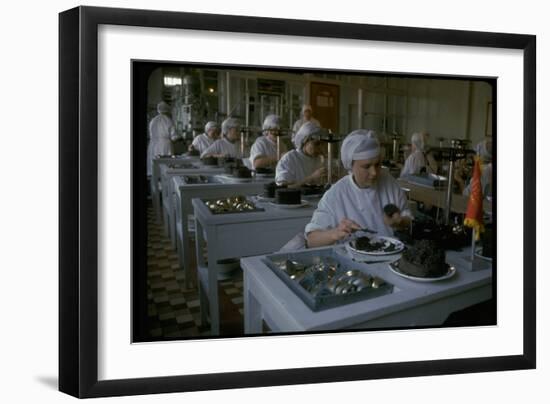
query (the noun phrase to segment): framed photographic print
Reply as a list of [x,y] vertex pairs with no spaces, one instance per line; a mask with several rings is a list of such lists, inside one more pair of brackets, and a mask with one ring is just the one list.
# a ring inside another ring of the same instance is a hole
[[[156,11],[80,7],[60,13],[60,390],[79,398],[234,388],[535,368],[535,36],[524,35]],[[514,181],[514,188],[503,186],[503,178]]]

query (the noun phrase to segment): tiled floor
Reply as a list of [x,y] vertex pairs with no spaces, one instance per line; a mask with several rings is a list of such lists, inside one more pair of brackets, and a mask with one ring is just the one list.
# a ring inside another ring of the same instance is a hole
[[[185,289],[183,272],[179,268],[177,256],[171,245],[170,241],[164,234],[162,225],[156,222],[153,210],[149,206],[148,213],[148,296],[149,336],[154,339],[197,338],[210,336],[210,324],[200,325],[200,309],[198,291],[195,287],[189,290]],[[231,336],[242,335],[244,331],[243,319],[242,272],[238,271],[235,279],[220,282],[219,286],[220,320],[220,336]]]

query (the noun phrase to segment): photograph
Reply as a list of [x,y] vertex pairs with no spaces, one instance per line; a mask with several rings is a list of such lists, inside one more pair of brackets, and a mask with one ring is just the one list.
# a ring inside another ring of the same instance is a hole
[[4,152],[0,161],[4,181],[1,202],[3,286],[0,401],[7,403],[71,404],[79,400],[112,404],[298,403],[332,404],[344,401],[438,404],[547,402],[550,373],[550,274],[549,221],[546,153],[550,148],[549,95],[550,27],[544,2],[461,1],[316,2],[237,0],[177,1],[109,0],[40,2],[31,0],[4,5],[1,73]]
[[496,191],[496,122],[497,80],[493,77],[444,76],[366,71],[284,69],[262,66],[229,66],[132,60],[133,186],[134,228],[147,230],[134,239],[133,281],[141,286],[133,296],[134,341],[148,341],[365,330],[497,325],[496,267]]
[[81,398],[287,386],[536,369],[536,35],[405,25],[383,25],[307,19],[80,6],[59,13],[59,391]]

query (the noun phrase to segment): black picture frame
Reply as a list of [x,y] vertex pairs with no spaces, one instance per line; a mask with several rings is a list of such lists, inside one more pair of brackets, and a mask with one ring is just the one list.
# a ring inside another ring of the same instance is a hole
[[[526,35],[373,25],[175,12],[85,7],[78,7],[59,14],[59,185],[59,390],[80,398],[284,385],[494,371],[536,368],[536,362],[536,140],[536,36]],[[272,370],[98,381],[98,81],[98,26],[102,24],[148,27],[349,39],[394,42],[518,49],[523,51],[524,71],[523,84],[524,200],[523,223],[524,228],[523,249],[523,353],[519,355],[325,367]]]

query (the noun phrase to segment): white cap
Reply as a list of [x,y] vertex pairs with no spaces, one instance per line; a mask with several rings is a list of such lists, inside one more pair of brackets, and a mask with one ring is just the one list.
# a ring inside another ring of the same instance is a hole
[[415,146],[417,150],[424,151],[425,147],[425,138],[423,133],[413,133],[411,137],[411,143]]
[[234,118],[228,118],[222,122],[222,135],[226,135],[231,128],[235,128],[240,129],[240,123],[238,119]]
[[314,123],[309,121],[304,123],[295,135],[294,142],[298,150],[302,150],[303,147],[307,141],[313,137],[319,137],[323,134],[324,130]]
[[170,111],[170,107],[166,102],[162,101],[157,104],[157,109],[158,113],[167,113]]
[[267,130],[279,130],[280,128],[280,122],[281,120],[279,116],[274,114],[273,114],[266,116],[265,121],[264,119],[262,130],[266,131]]
[[218,123],[214,121],[210,121],[206,123],[205,128],[205,133],[207,133],[212,129],[219,129],[219,127],[220,127]]
[[341,158],[344,168],[351,171],[353,160],[369,160],[380,156],[380,146],[377,138],[372,136],[372,131],[368,131],[363,129],[352,131],[344,140],[341,149]]
[[302,113],[306,111],[307,110],[312,111],[312,106],[309,104],[304,104],[302,107]]
[[485,140],[479,143],[476,147],[476,152],[480,158],[482,163],[487,163],[492,162],[492,151],[491,149],[492,145],[492,141],[485,139]]

